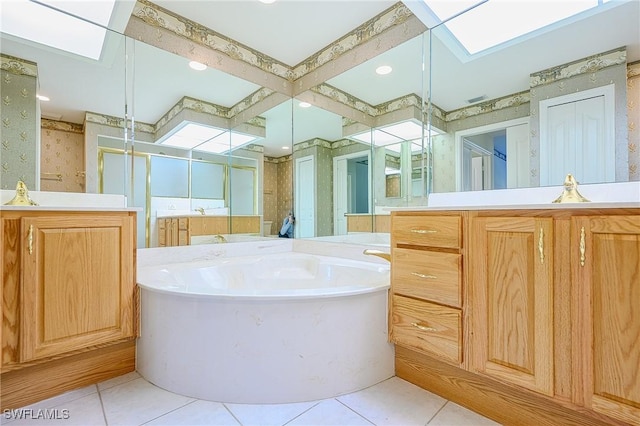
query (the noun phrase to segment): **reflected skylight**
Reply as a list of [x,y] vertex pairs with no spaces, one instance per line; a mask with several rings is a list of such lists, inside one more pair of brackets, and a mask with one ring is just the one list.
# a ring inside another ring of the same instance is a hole
[[240,147],[254,141],[261,139],[256,137],[256,136],[232,132],[230,136],[228,131],[211,140],[206,142],[193,148],[196,151],[201,151],[213,153],[222,153],[239,148]]
[[[444,22],[446,27],[471,55],[506,42],[511,41],[579,14],[606,2],[609,0],[565,0],[561,1],[539,0],[489,0],[484,2],[464,0],[453,1],[449,0],[422,0],[429,10],[436,18],[435,23]],[[464,13],[447,22],[447,20],[468,8],[473,8]]]
[[[47,7],[27,0],[2,1],[2,13],[0,19],[0,28],[2,32],[34,42],[96,60],[100,58],[107,30],[101,27]],[[105,0],[97,2],[51,1],[40,1],[101,25],[108,26],[115,4],[115,0]]]
[[[391,125],[378,128],[373,131],[373,144],[377,146],[385,146],[399,143],[405,141],[413,141],[421,139],[423,135],[423,128],[418,122],[410,120],[404,122],[396,123]],[[372,144],[371,137],[371,131],[366,131],[361,133],[355,134],[349,137],[365,143]],[[440,133],[437,129],[432,128],[432,136]]]
[[181,126],[177,127],[174,131],[158,141],[157,143],[164,145],[188,149],[192,149],[197,146],[224,133],[224,129],[215,128],[194,123],[186,123]]
[[179,126],[156,142],[158,144],[197,151],[213,153],[224,153],[255,141],[262,138],[252,135],[235,132],[230,133],[228,130],[185,121]]

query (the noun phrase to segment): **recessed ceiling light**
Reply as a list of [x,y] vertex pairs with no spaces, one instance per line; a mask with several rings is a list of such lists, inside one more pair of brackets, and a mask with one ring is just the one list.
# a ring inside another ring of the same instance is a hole
[[271,4],[275,2],[277,0],[258,0],[262,3],[267,4]]
[[283,151],[284,150],[288,150],[289,148],[289,146],[282,146]]
[[207,67],[206,65],[196,61],[190,61],[189,64],[190,67],[195,70],[201,71],[206,69]]
[[36,98],[41,101],[47,102],[50,101],[50,98],[46,97],[48,96],[40,95],[36,95]]
[[384,75],[388,74],[392,72],[392,67],[387,65],[384,65],[377,68],[376,69],[376,73],[380,75]]
[[300,102],[299,105],[299,107],[303,108],[307,108],[311,107],[311,104],[307,102]]

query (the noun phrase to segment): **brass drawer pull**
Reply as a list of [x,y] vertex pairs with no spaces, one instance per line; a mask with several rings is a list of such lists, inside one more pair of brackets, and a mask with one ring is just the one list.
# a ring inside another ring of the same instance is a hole
[[584,227],[581,227],[580,240],[579,246],[580,254],[580,265],[584,268],[586,257],[585,253],[586,249],[585,236],[585,231]]
[[432,327],[419,324],[420,323],[412,322],[411,325],[423,331],[434,332],[438,331],[437,330],[437,329]]
[[416,276],[420,278],[431,279],[437,279],[437,276],[432,275],[428,275],[415,272],[413,272],[410,274]]
[[28,246],[29,254],[32,254],[33,252],[33,225],[30,225],[29,227],[28,240]]
[[544,264],[544,232],[542,226],[540,229],[539,237],[538,246],[540,261],[541,264]]
[[413,229],[409,232],[420,234],[430,234],[437,233],[437,231],[435,230],[417,229]]

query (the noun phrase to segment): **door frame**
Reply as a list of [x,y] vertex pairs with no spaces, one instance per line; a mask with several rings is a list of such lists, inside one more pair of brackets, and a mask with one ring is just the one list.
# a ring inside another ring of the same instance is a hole
[[[294,215],[299,215],[300,209],[300,183],[304,181],[312,187],[312,210],[313,234],[316,235],[316,199],[317,195],[316,186],[316,161],[314,155],[307,155],[307,156],[296,158],[294,163],[295,177],[294,200]],[[300,169],[299,164],[306,161],[311,161],[312,165],[312,180],[304,180],[300,178]],[[300,226],[294,226],[294,237],[299,239]],[[296,223],[298,222],[298,218],[296,218]]]
[[462,130],[455,132],[454,136],[456,171],[456,192],[462,191],[463,185],[463,154],[464,138],[470,136],[496,131],[524,124],[530,124],[530,116],[518,118]]
[[[365,150],[339,156],[333,158],[333,189],[332,187],[333,195],[333,214],[334,218],[333,223],[333,231],[334,235],[340,235],[338,232],[338,223],[337,219],[338,215],[337,208],[338,181],[337,174],[337,162],[341,160],[348,160],[354,158],[362,157],[366,156],[368,163],[367,169],[368,183],[368,204],[370,213],[371,213],[372,187],[372,177],[371,150],[363,151]],[[343,182],[344,185],[347,185],[347,182]],[[349,232],[345,229],[345,233]]]

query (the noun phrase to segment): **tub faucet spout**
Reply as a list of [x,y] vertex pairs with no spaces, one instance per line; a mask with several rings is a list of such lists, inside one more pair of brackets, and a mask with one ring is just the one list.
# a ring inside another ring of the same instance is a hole
[[386,260],[391,263],[391,255],[390,253],[386,253],[378,250],[371,249],[368,249],[364,250],[363,254],[376,256]]
[[200,214],[205,215],[205,211],[203,207],[199,207],[195,209],[196,212],[197,210]]
[[226,243],[227,241],[227,240],[223,235],[217,234],[213,236],[213,237],[216,243]]

